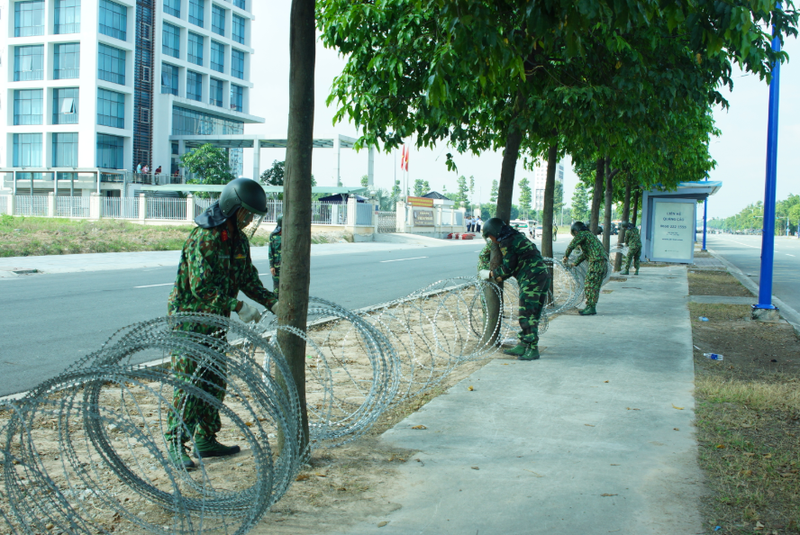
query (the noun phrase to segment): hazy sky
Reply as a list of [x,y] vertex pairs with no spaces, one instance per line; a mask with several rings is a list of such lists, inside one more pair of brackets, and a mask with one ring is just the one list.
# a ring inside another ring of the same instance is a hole
[[[709,200],[709,217],[726,217],[738,212],[748,204],[763,200],[766,163],[766,142],[768,86],[753,76],[743,76],[739,72],[735,77],[734,92],[722,92],[731,103],[728,111],[716,110],[715,119],[723,135],[712,140],[711,155],[719,163],[709,179],[723,182],[723,188]],[[252,57],[251,78],[255,86],[250,99],[250,114],[266,118],[266,124],[246,126],[246,133],[258,133],[274,138],[286,138],[288,122],[289,22],[290,1],[254,2],[255,28],[252,43],[255,53]],[[790,193],[800,194],[800,61],[800,45],[795,38],[786,42],[785,50],[796,59],[781,67],[777,199],[783,199]],[[488,202],[491,183],[500,176],[501,154],[491,153],[479,156],[457,155],[458,174],[448,171],[445,164],[445,152],[454,152],[443,145],[432,151],[412,149],[409,161],[409,188],[416,179],[428,180],[433,190],[455,192],[458,176],[475,177],[475,201]],[[357,137],[358,131],[348,123],[332,124],[335,101],[329,109],[325,104],[333,80],[345,64],[337,52],[317,46],[315,81],[315,138],[333,138],[338,134]],[[358,186],[362,176],[367,173],[367,152],[342,149],[340,174],[344,185]],[[335,149],[316,149],[313,158],[313,173],[318,184],[324,186],[336,186],[337,156]],[[400,155],[377,153],[375,160],[375,186],[387,189],[392,187],[395,177],[403,182],[403,175],[395,161]],[[285,150],[263,149],[261,156],[261,170],[269,167],[273,160],[285,160]],[[577,179],[567,159],[565,178],[565,201],[570,201]],[[515,180],[526,177],[532,180],[534,174],[523,169],[520,161]],[[252,169],[251,156],[245,151],[245,173]]]

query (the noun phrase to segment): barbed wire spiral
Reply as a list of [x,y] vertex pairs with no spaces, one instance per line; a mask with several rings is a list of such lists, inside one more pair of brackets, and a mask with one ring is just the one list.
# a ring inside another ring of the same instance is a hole
[[[127,527],[137,533],[246,533],[287,490],[313,448],[339,446],[367,432],[386,411],[439,385],[460,363],[490,358],[504,341],[517,337],[518,287],[513,278],[500,285],[473,277],[440,280],[403,298],[355,312],[323,299],[310,297],[306,332],[279,324],[273,315],[255,325],[208,314],[181,314],[138,323],[119,330],[98,351],[83,358],[61,374],[40,384],[18,401],[0,404],[4,498],[0,512],[12,533],[111,533]],[[197,470],[189,471],[169,457],[175,436],[185,436],[189,453],[197,446],[190,427],[183,419],[187,398],[221,414],[220,440],[240,443],[243,451],[230,459],[197,459]],[[540,334],[546,333],[550,318],[581,303],[586,269],[565,266],[557,260],[546,259],[553,280],[539,327]],[[301,450],[302,423],[299,398],[280,345],[279,330],[305,340],[306,403],[309,426],[309,449]],[[492,300],[499,306],[499,321],[491,316]]]

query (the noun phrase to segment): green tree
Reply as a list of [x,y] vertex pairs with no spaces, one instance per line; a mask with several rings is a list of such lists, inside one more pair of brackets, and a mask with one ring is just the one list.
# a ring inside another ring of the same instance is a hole
[[469,208],[468,191],[469,191],[466,178],[462,174],[457,180],[457,191],[454,197],[455,204],[455,208],[458,208],[462,207]]
[[275,160],[270,168],[265,170],[260,176],[260,180],[263,184],[267,184],[273,186],[283,186],[285,177],[285,161],[279,161]]
[[527,178],[522,178],[518,184],[520,193],[519,198],[519,207],[523,218],[527,219],[531,210],[532,192]]
[[366,188],[367,187],[368,187],[369,178],[368,175],[363,175],[360,182],[362,187]]
[[426,194],[430,192],[431,190],[429,183],[426,179],[424,182],[423,180],[423,186],[424,194]]
[[554,216],[557,220],[560,220],[560,216],[565,204],[563,197],[564,192],[563,187],[563,181],[556,181],[554,187],[554,206],[553,210]]
[[398,200],[401,194],[400,180],[395,180],[395,183],[392,189],[392,197],[396,200]]
[[236,178],[230,167],[228,153],[223,149],[219,148],[207,143],[184,154],[180,158],[180,163],[183,168],[194,176],[186,182],[192,184],[226,184]]
[[495,178],[492,182],[490,193],[490,202],[492,203],[496,203],[497,201],[498,187],[498,182]]
[[574,190],[571,202],[572,209],[571,216],[573,221],[579,221],[586,222],[589,214],[589,209],[588,204],[589,200],[589,196],[585,186],[579,182]]
[[420,197],[427,193],[424,188],[424,181],[420,179],[416,179],[414,185],[414,196]]

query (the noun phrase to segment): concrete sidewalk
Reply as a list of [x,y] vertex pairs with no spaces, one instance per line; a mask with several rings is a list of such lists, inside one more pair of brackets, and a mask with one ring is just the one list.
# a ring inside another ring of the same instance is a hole
[[[554,320],[541,342],[545,348],[541,360],[532,362],[496,359],[385,433],[382,440],[420,452],[399,468],[401,474],[381,488],[383,498],[401,507],[384,517],[373,518],[346,530],[346,534],[607,534],[692,534],[701,532],[699,505],[702,489],[694,431],[693,367],[686,267],[642,268],[640,277],[629,276],[625,282],[610,282],[601,296],[597,316],[564,315]],[[425,430],[411,429],[424,424]]]

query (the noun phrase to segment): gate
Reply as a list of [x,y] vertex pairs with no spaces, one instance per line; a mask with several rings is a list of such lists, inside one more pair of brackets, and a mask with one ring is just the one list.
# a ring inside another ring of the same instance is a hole
[[392,233],[396,232],[396,211],[378,211],[376,215],[378,219],[378,233]]

